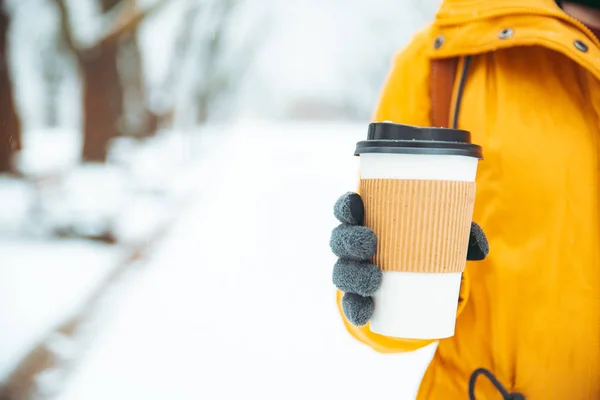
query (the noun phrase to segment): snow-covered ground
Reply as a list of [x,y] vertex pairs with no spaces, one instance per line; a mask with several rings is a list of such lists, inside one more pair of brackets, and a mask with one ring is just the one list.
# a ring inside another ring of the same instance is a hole
[[381,355],[353,340],[344,329],[335,305],[331,274],[335,260],[328,247],[329,233],[336,224],[331,207],[339,195],[356,187],[357,159],[352,156],[355,143],[366,135],[366,126],[342,124],[301,124],[290,126],[246,122],[222,137],[222,143],[211,154],[210,166],[197,173],[200,190],[198,200],[159,248],[145,271],[112,306],[111,318],[107,319],[87,355],[68,381],[58,400],[133,399],[348,399],[414,399],[418,383],[432,355],[433,347],[409,354]]
[[0,379],[10,373],[17,363],[24,357],[53,329],[67,318],[75,313],[86,299],[110,273],[123,255],[120,249],[101,244],[78,240],[21,240],[0,240]]
[[24,132],[24,149],[16,159],[17,170],[24,175],[25,180],[0,175],[0,236],[42,236],[59,232],[81,236],[100,236],[107,231],[119,242],[132,242],[143,240],[148,231],[163,223],[165,216],[170,216],[170,210],[177,210],[177,203],[189,195],[191,172],[200,137],[204,146],[205,137],[212,137],[211,128],[188,131],[161,130],[156,136],[139,141],[123,137],[113,140],[110,147],[108,164],[80,164],[80,136],[76,131],[67,129],[41,129]]
[[[220,128],[216,126],[191,132],[165,132],[141,145],[121,143],[112,155],[111,164],[99,165],[75,165],[69,154],[75,149],[58,144],[68,144],[69,132],[34,132],[24,137],[33,143],[22,155],[19,165],[27,178],[0,176],[0,382],[4,381],[30,352],[56,328],[81,310],[85,303],[125,259],[157,231],[162,229],[181,209],[199,185],[195,180],[196,168],[202,168],[218,155]],[[112,245],[79,239],[60,239],[50,234],[57,227],[68,225],[84,232],[97,230],[106,221],[110,222],[112,230],[118,241]],[[55,140],[54,151],[43,151],[44,142]],[[212,148],[215,154],[204,150],[199,158],[195,152],[200,148]],[[50,176],[49,182],[39,183],[45,176]],[[127,152],[127,157],[120,157],[121,152]]]

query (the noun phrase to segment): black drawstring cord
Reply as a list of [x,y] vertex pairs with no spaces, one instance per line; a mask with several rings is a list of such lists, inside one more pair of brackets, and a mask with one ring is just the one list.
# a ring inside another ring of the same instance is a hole
[[458,90],[455,103],[455,107],[452,126],[453,129],[458,129],[458,121],[462,99],[466,82],[466,79],[469,71],[469,67],[471,62],[471,56],[465,56],[463,64],[463,69],[460,78]]
[[487,377],[490,381],[502,395],[504,400],[525,400],[525,398],[522,394],[518,393],[509,393],[504,387],[490,371],[484,368],[479,368],[472,373],[469,382],[469,400],[476,400],[475,395],[475,385],[478,375],[483,375]]

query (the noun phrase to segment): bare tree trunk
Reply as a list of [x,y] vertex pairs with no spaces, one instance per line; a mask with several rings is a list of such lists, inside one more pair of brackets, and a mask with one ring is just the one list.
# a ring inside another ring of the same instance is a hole
[[[106,161],[110,140],[119,134],[120,119],[123,114],[123,98],[124,92],[119,73],[117,59],[119,47],[123,40],[129,40],[135,33],[139,24],[149,15],[169,2],[165,0],[160,0],[145,10],[127,13],[126,18],[117,18],[118,22],[113,28],[99,39],[95,46],[90,49],[80,49],[76,44],[72,33],[69,12],[64,0],[53,0],[60,12],[63,38],[68,47],[77,58],[83,86],[83,129],[84,141],[82,157],[84,161],[95,162],[102,162]],[[105,11],[115,7],[123,0],[103,0],[101,4]]]
[[117,64],[118,41],[108,41],[99,44],[96,49],[86,52],[90,56],[83,56],[81,65],[83,84],[84,139],[82,156],[84,161],[95,162],[106,162],[108,147],[110,140],[118,135],[119,120],[122,114],[123,102],[123,89],[120,82]]
[[101,0],[99,2],[103,13],[109,11],[121,3],[122,0]]
[[21,149],[21,124],[17,114],[14,100],[12,84],[7,62],[8,50],[8,31],[10,22],[9,17],[5,10],[4,0],[0,0],[0,172],[8,172],[12,171],[12,157],[14,152]]
[[197,113],[196,114],[196,123],[203,124],[207,122],[209,115],[209,104],[210,100],[208,94],[203,95],[199,95],[196,97],[197,105],[196,109]]

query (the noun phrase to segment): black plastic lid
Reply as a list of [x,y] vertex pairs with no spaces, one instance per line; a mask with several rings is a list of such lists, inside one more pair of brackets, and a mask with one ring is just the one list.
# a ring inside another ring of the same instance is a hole
[[483,159],[482,150],[480,146],[471,143],[471,136],[469,131],[444,128],[420,127],[386,122],[370,123],[367,140],[357,143],[355,156],[366,153],[420,154],[439,155],[456,155],[472,157]]

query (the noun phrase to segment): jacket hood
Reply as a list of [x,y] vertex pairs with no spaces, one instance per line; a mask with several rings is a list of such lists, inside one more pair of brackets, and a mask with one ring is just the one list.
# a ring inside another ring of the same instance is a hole
[[553,14],[557,15],[562,14],[562,10],[558,6],[554,0],[444,0],[441,5],[436,17],[436,22],[443,24],[459,23],[473,20],[497,17],[514,14]]
[[597,62],[600,56],[600,42],[593,32],[581,22],[568,15],[556,4],[555,0],[443,0],[431,28],[428,32],[430,43],[428,54],[429,58],[442,58],[455,57],[467,54],[479,54],[504,48],[540,45],[562,53],[590,69],[600,78],[600,69]]

